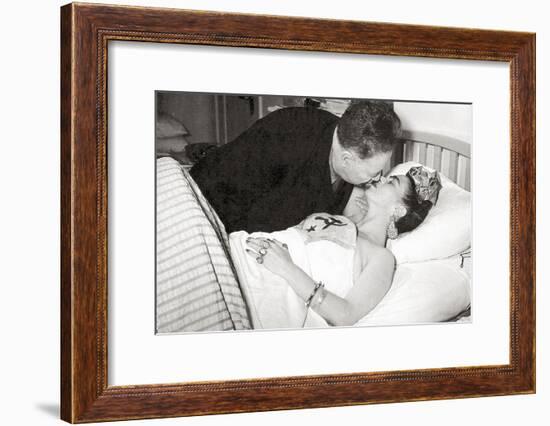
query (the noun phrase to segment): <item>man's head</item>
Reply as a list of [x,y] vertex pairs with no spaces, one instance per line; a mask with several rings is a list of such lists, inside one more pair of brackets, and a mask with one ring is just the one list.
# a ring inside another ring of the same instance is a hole
[[331,163],[334,172],[347,182],[356,185],[363,184],[378,176],[390,158],[393,150],[393,146],[401,131],[401,123],[399,118],[388,103],[377,101],[360,101],[351,104],[340,119],[334,135]]

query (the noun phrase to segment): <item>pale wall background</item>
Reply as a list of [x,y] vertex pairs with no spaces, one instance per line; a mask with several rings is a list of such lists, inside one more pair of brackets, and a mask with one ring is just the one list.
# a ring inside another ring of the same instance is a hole
[[402,102],[396,102],[394,107],[402,122],[403,129],[415,131],[421,131],[435,134],[448,136],[472,144],[472,105],[456,104],[445,104]]
[[[58,407],[59,254],[59,7],[62,3],[56,0],[5,2],[2,8],[2,65],[0,72],[2,158],[0,165],[1,189],[0,219],[1,347],[0,377],[3,403],[0,412],[0,423],[8,425],[49,425],[62,424],[57,418]],[[291,425],[361,425],[394,424],[447,426],[486,423],[500,426],[521,424],[546,425],[550,414],[550,376],[548,367],[550,323],[549,277],[548,254],[550,204],[548,187],[550,183],[549,171],[542,166],[548,160],[550,125],[542,119],[550,115],[550,94],[547,77],[550,73],[550,30],[545,2],[532,0],[514,1],[491,1],[465,0],[452,2],[395,0],[391,2],[276,0],[199,0],[173,1],[165,0],[123,1],[109,0],[114,3],[288,15],[531,31],[537,32],[538,118],[538,298],[538,395],[489,398],[246,414],[125,423],[135,425]]]

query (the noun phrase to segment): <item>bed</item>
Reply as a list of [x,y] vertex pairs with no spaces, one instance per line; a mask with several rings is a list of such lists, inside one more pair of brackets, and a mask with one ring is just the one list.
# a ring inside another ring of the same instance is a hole
[[[303,302],[286,289],[268,294],[258,283],[258,276],[248,270],[251,266],[242,253],[242,242],[245,235],[227,235],[217,215],[209,205],[184,167],[170,157],[157,159],[157,238],[156,333],[172,333],[202,331],[243,330],[259,328],[300,328],[304,310]],[[395,255],[397,262],[395,278],[391,288],[380,304],[355,325],[377,325],[423,323],[446,321],[470,321],[471,268],[470,259],[471,216],[470,209],[470,144],[439,135],[416,132],[404,132],[401,143],[396,146],[391,164],[386,171],[401,174],[409,167],[419,163],[439,171],[445,177],[440,197],[454,203],[450,209],[452,216],[443,211],[430,212],[425,222],[432,221],[390,243],[388,247]],[[449,244],[444,241],[421,250],[417,249],[419,241],[432,240],[443,229],[457,231],[456,244]],[[327,325],[313,314],[306,326],[321,327]],[[272,289],[283,288],[271,278],[267,277]],[[279,303],[291,307],[286,310],[274,309]]]

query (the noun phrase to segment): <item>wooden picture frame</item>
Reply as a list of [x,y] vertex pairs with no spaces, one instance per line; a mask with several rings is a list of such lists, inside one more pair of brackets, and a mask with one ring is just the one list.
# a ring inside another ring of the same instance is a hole
[[[527,33],[283,17],[83,4],[69,4],[61,8],[61,380],[61,418],[71,423],[289,409],[531,393],[535,393],[535,35]],[[107,334],[107,150],[107,67],[109,42],[114,40],[248,47],[311,51],[492,61],[507,62],[510,66],[511,134],[510,223],[510,363],[505,365],[487,365],[451,368],[208,382],[110,387],[107,382],[108,357]],[[332,31],[325,31],[328,22]]]

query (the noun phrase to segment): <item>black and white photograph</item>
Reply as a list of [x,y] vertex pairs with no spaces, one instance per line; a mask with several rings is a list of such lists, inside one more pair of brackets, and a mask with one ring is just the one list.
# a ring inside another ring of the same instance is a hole
[[159,90],[155,94],[156,217],[156,310],[155,329],[157,334],[243,330],[406,325],[471,322],[471,236],[472,232],[471,189],[472,103],[383,99],[343,99],[309,96],[179,92]]

